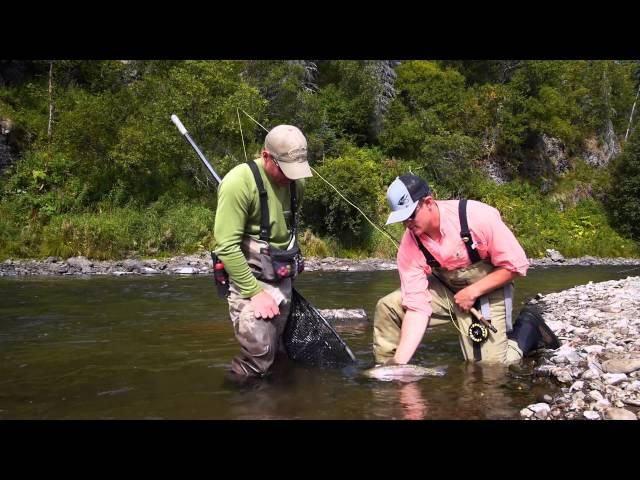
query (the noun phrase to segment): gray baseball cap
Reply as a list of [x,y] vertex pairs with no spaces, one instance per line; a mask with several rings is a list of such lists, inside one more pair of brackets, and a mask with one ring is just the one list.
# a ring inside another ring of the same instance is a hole
[[427,183],[420,177],[413,175],[403,175],[398,177],[392,182],[387,191],[387,200],[392,211],[387,220],[386,225],[403,221],[410,217],[415,210],[420,199],[431,194],[431,191]]

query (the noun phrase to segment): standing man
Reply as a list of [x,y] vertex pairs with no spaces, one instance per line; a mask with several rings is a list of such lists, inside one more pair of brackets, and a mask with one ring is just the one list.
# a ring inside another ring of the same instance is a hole
[[230,280],[228,304],[236,338],[240,345],[240,354],[231,361],[231,371],[243,377],[259,377],[264,375],[272,365],[281,343],[281,338],[289,313],[292,291],[292,279],[304,268],[296,239],[297,208],[304,190],[304,178],[312,175],[307,159],[307,140],[299,129],[289,125],[278,125],[267,134],[260,158],[234,167],[224,178],[218,189],[218,202],[215,223],[216,254],[224,264]]
[[[435,325],[452,321],[459,332],[460,343],[465,360],[501,363],[517,362],[530,351],[542,346],[554,349],[559,347],[559,341],[536,311],[525,307],[513,325],[511,317],[514,278],[526,275],[529,264],[524,251],[495,208],[478,201],[455,200],[435,201],[427,183],[416,175],[404,175],[397,178],[388,188],[387,198],[392,211],[386,225],[402,221],[405,228],[397,256],[401,288],[382,298],[377,304],[374,319],[373,351],[377,363],[408,363],[414,354],[430,322]],[[493,332],[473,318],[469,310],[475,306],[498,332]],[[455,293],[451,293],[443,283],[444,281]]]

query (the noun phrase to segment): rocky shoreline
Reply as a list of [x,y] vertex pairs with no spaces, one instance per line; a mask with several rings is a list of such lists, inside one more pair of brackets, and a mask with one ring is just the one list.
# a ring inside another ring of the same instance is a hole
[[530,405],[520,411],[521,418],[536,420],[543,419],[635,420],[640,419],[640,311],[640,276],[620,280],[586,284],[560,292],[537,296],[532,302],[539,306],[548,325],[562,341],[562,346],[554,351],[544,351],[534,371],[534,375],[552,377],[563,386],[556,396],[546,395],[543,402]]
[[[82,256],[68,258],[50,257],[44,260],[24,259],[10,259],[0,262],[0,276],[16,276],[29,275],[52,276],[85,275],[156,275],[161,274],[184,275],[212,274],[212,264],[209,252],[203,251],[196,254],[160,259],[132,259],[101,261],[88,259]],[[333,257],[319,258],[305,258],[305,270],[329,272],[347,271],[351,272],[364,271],[396,270],[395,259],[383,259],[373,258],[358,260],[334,258]],[[529,259],[533,268],[560,265],[578,265],[582,266],[597,265],[640,265],[640,259],[626,258],[599,258],[588,256],[570,259],[566,259],[556,251],[549,250],[544,258],[536,259]]]

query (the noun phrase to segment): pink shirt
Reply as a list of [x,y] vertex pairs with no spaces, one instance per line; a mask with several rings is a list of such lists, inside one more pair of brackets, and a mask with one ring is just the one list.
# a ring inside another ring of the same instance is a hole
[[[477,243],[477,249],[482,259],[487,259],[494,265],[525,276],[529,265],[525,252],[511,231],[503,222],[497,209],[478,201],[468,200],[467,205],[467,219],[473,240]],[[421,313],[428,317],[432,314],[431,295],[428,289],[427,274],[431,273],[431,269],[427,264],[424,256],[417,245],[411,231],[405,229],[397,256],[397,262],[401,282],[402,304],[407,309]],[[438,243],[425,234],[419,236],[423,244],[446,271],[468,266],[472,263],[460,235],[461,230],[458,211],[459,200],[446,201],[436,201],[440,214],[440,229],[442,237]]]

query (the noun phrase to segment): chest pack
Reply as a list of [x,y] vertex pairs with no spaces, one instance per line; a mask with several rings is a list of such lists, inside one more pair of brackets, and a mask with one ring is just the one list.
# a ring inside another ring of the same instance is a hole
[[269,214],[267,193],[257,165],[253,160],[248,163],[254,177],[258,190],[261,216],[260,223],[260,242],[263,246],[259,248],[259,258],[261,267],[259,271],[253,272],[259,280],[274,281],[295,277],[304,270],[304,260],[297,242],[297,195],[295,182],[290,183],[290,203],[291,215],[290,242],[286,250],[276,248],[269,243],[271,238],[271,227],[269,219]]

